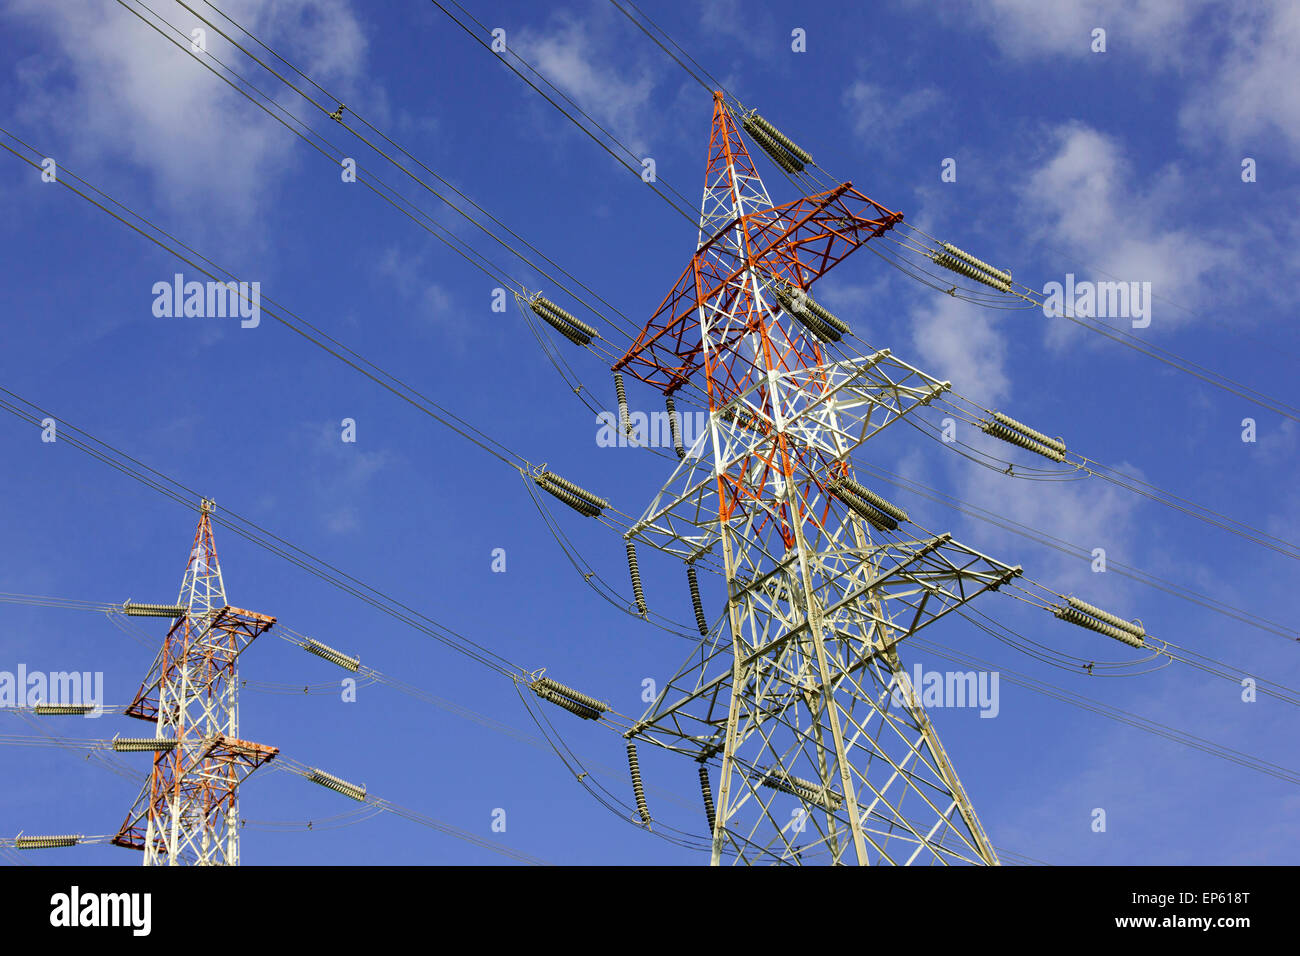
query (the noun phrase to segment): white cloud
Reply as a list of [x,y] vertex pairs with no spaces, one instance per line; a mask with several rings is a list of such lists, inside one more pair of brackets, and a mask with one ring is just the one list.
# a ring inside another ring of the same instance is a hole
[[1174,46],[1179,32],[1189,27],[1208,0],[1185,0],[1173,3],[1166,0],[997,0],[982,0],[966,5],[964,19],[986,28],[1002,52],[1009,57],[1022,58],[1062,55],[1082,57],[1092,56],[1092,29],[1106,29],[1108,52],[1121,48],[1157,60],[1175,59],[1178,54]]
[[746,18],[738,0],[704,0],[700,5],[700,23],[704,33],[718,33],[737,39],[746,38],[752,31],[746,29]]
[[430,273],[426,255],[422,253],[408,254],[395,244],[382,251],[377,264],[379,275],[392,284],[399,297],[414,303],[418,306],[417,317],[433,322],[443,319],[449,312],[453,304],[450,294],[439,283],[426,281],[420,278]]
[[[1150,282],[1152,293],[1187,305],[1202,297],[1206,276],[1236,259],[1231,247],[1225,240],[1213,241],[1201,231],[1167,226],[1186,199],[1176,167],[1164,168],[1145,191],[1136,185],[1136,177],[1114,140],[1083,124],[1069,123],[1056,128],[1050,135],[1054,151],[1027,179],[1019,192],[1022,218],[1027,222],[1032,238],[1045,244],[1050,258],[1056,244],[1091,272],[1077,271],[1076,279]],[[1152,307],[1152,320],[1164,326],[1188,320],[1188,312],[1157,306]],[[1051,330],[1074,328],[1063,323],[1054,323]],[[1050,340],[1059,345],[1063,340],[1058,332]],[[1050,278],[1063,282],[1064,276]]]
[[1192,139],[1214,145],[1224,136],[1232,144],[1251,150],[1250,156],[1268,151],[1274,137],[1284,137],[1294,157],[1300,156],[1300,84],[1297,80],[1297,65],[1300,61],[1300,7],[1291,1],[1233,7],[1231,32],[1220,69],[1212,82],[1196,87],[1180,115],[1180,121]]
[[[77,160],[66,165],[94,180],[85,160],[120,159],[147,170],[161,196],[176,208],[202,208],[207,216],[253,216],[298,140],[195,61],[194,56],[168,42],[181,37],[160,25],[168,40],[117,4],[78,0],[50,4],[36,0],[6,0],[1,12],[51,41],[52,49],[13,67],[24,93],[18,116],[37,130],[52,128],[75,144]],[[359,72],[365,49],[365,40],[346,0],[234,0],[222,6],[238,21],[322,83],[346,83]],[[247,77],[262,72],[207,27],[207,49]],[[193,16],[171,1],[152,4],[165,19],[187,35],[196,24]],[[214,13],[209,20],[235,35]]]
[[1002,334],[994,325],[994,313],[961,300],[945,297],[931,297],[912,310],[910,320],[913,342],[919,356],[919,361],[908,360],[936,378],[950,381],[956,391],[973,396],[982,402],[994,404],[1006,398],[1011,389],[1005,368],[1006,348]]
[[[1009,476],[984,468],[971,466],[961,468],[959,497],[1091,552],[1095,548],[1104,548],[1107,559],[1140,566],[1142,556],[1134,554],[1133,522],[1140,500],[1130,492],[1096,478],[1074,481],[1033,481]],[[1065,593],[1076,591],[1081,597],[1105,604],[1118,595],[1117,614],[1130,611],[1124,602],[1136,588],[1117,575],[1093,572],[1089,561],[1035,544],[1022,537],[973,519],[965,519],[973,541],[1008,563],[1025,565],[1027,576]],[[1008,445],[980,436],[973,441],[967,428],[961,438],[1003,458],[1024,458]],[[1140,470],[1126,462],[1116,466],[1119,471],[1140,477]]]
[[[637,68],[634,78],[626,79],[619,73],[630,68],[624,50],[612,51],[613,41],[594,34],[589,24],[561,14],[550,32],[521,30],[513,42],[525,60],[576,102],[603,126],[612,132],[642,158],[649,152],[637,116],[645,115],[655,80],[647,67]],[[568,122],[554,113],[558,122]],[[601,55],[606,51],[614,52],[613,56]]]
[[440,285],[432,282],[423,292],[423,306],[427,315],[435,320],[447,315],[452,305],[451,295]]
[[1072,0],[983,0],[948,15],[985,28],[1002,53],[1017,60],[1066,56],[1078,59],[1101,55],[1090,52],[1091,32],[1096,26],[1107,29],[1107,54],[1136,59],[1154,73],[1177,72],[1189,94],[1178,117],[1190,140],[1214,149],[1225,139],[1235,146],[1258,149],[1270,137],[1283,136],[1294,158],[1300,156],[1300,84],[1295,82],[1296,64],[1300,59],[1300,7],[1290,0],[1263,0],[1247,5],[1220,0],[1091,0],[1085,3]]
[[[311,488],[327,530],[338,535],[361,530],[361,521],[356,504],[363,496],[372,480],[395,459],[387,450],[364,451],[355,443],[342,442],[342,424],[329,422],[316,425],[311,443],[311,451],[316,462],[311,473]],[[358,442],[365,422],[356,424]]]
[[[699,5],[701,35],[708,37],[719,37],[725,39],[727,48],[739,47],[752,56],[768,56],[788,46],[791,26],[777,25],[769,12],[758,7],[753,2],[742,4],[741,0],[704,0]],[[714,65],[697,54],[705,67]],[[727,81],[726,86],[732,89],[732,83]]]
[[[234,18],[274,48],[283,44],[293,51],[290,61],[327,88],[336,83],[346,84],[356,79],[366,52],[367,43],[362,29],[352,12],[349,0],[245,0],[240,2],[225,1],[221,7],[233,12]],[[208,16],[210,20],[229,31],[219,18]],[[346,87],[333,92],[348,92]]]
[[931,86],[900,93],[890,93],[878,85],[859,80],[846,89],[842,99],[849,110],[853,129],[860,138],[874,140],[897,131],[940,103],[942,99],[938,91]]

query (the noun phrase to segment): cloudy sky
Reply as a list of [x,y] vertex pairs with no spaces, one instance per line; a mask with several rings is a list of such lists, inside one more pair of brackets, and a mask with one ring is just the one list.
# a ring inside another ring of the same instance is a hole
[[[1151,324],[1131,334],[1286,402],[1295,392],[1296,199],[1300,197],[1300,7],[1290,3],[1156,2],[789,3],[673,0],[651,14],[709,72],[811,152],[821,166],[930,233],[1007,268],[1034,290],[1071,280],[1151,283]],[[680,642],[621,613],[586,586],[541,520],[517,473],[272,321],[155,316],[153,286],[191,269],[9,152],[0,152],[4,311],[0,384],[497,652],[639,713],[644,679],[666,680],[682,655]],[[663,459],[596,445],[597,427],[514,310],[492,311],[494,282],[434,237],[435,222],[532,288],[549,288],[537,268],[507,253],[213,30],[190,52],[202,0],[0,0],[0,139],[25,157],[56,162],[535,463],[547,462],[637,515],[667,476]],[[432,4],[335,0],[223,0],[219,7],[314,81],[301,80],[250,40],[243,45],[322,105],[373,124],[355,127],[390,153],[381,132],[639,324],[655,310],[694,250],[693,227]],[[375,686],[342,703],[330,665],[268,637],[242,658],[241,734],[459,827],[558,863],[698,863],[701,858],[607,814],[545,743],[509,683],[241,539],[217,533],[229,597],[517,733]],[[1296,422],[1039,310],[987,310],[932,291],[861,251],[819,284],[818,295],[870,342],[1115,468],[1287,541],[1300,529]],[[1003,681],[997,719],[950,707],[932,715],[994,844],[1052,863],[1289,863],[1300,850],[1296,786]],[[1143,621],[1150,632],[1285,685],[1299,683],[1295,641],[1090,565],[1090,552],[1276,623],[1296,613],[1293,559],[1099,480],[1018,481],[905,428],[862,453],[869,463],[1068,542],[1070,555],[900,490],[911,513],[1052,586]],[[193,513],[8,415],[0,423],[0,591],[110,602],[172,600],[193,534]],[[661,186],[697,203],[708,141],[711,97],[606,1],[550,4],[473,1],[464,6],[637,156],[653,158]],[[1243,703],[1240,684],[1179,666],[1112,678],[1046,664],[953,616],[925,636],[976,658],[1289,768],[1297,711],[1269,696]],[[242,792],[245,862],[497,862],[493,854],[394,818],[304,829],[350,808],[287,773],[259,772]],[[4,747],[0,831],[115,833],[137,785],[75,752]],[[130,637],[98,615],[0,604],[0,669],[104,671],[108,703],[129,702],[163,634],[157,626]],[[1059,653],[1097,661],[1132,660],[1127,649],[993,594],[978,609]],[[676,827],[701,829],[693,765],[642,749],[650,799]],[[565,741],[620,799],[627,799],[621,740],[556,713]],[[625,589],[621,542],[567,510],[557,521],[601,574]],[[679,565],[642,553],[649,604],[678,621],[692,617]],[[429,229],[341,175],[337,156],[353,156],[429,216]],[[607,367],[554,338],[599,408],[614,402]],[[143,724],[110,717],[54,728],[74,738],[140,735]],[[87,865],[137,862],[122,849],[86,846],[58,858]],[[264,93],[260,109],[198,62],[206,56]],[[756,163],[777,203],[795,198],[792,184],[761,154]],[[335,148],[323,156],[274,117],[303,123]],[[634,383],[632,405],[656,411],[659,396]],[[547,294],[598,326],[607,324],[552,289]],[[917,651],[904,659],[942,670],[955,666]],[[37,733],[14,715],[0,733]],[[343,419],[356,422],[356,442],[341,441]]]

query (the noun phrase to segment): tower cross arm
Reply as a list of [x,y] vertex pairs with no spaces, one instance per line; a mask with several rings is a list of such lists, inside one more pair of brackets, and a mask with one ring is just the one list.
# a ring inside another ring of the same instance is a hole
[[[845,182],[831,190],[735,217],[700,246],[680,277],[627,352],[612,366],[615,371],[625,371],[668,394],[683,386],[703,364],[702,342],[697,333],[701,308],[727,309],[727,296],[735,296],[736,281],[745,271],[755,271],[766,280],[787,282],[806,289],[864,243],[885,233],[903,219],[903,214],[886,208]],[[736,248],[739,235],[745,248]],[[735,342],[722,343],[724,350]]]

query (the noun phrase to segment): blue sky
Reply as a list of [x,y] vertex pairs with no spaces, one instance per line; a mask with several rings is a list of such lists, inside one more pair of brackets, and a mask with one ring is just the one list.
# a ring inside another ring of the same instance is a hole
[[[979,3],[662,3],[644,9],[724,83],[861,191],[1037,288],[1067,275],[1151,282],[1156,297],[1146,339],[1285,400],[1293,393],[1297,337],[1292,325],[1300,151],[1300,12],[1289,3]],[[502,654],[639,713],[643,678],[669,678],[686,646],[601,602],[567,563],[514,472],[275,324],[154,317],[152,286],[187,268],[4,152],[0,190],[5,312],[0,384]],[[503,442],[638,513],[668,475],[663,458],[597,446],[594,417],[569,394],[514,311],[491,312],[492,282],[202,70],[114,2],[0,2],[1,125]],[[429,4],[232,0],[222,8],[638,322],[652,313],[691,255],[696,235],[684,221]],[[861,252],[818,286],[818,295],[869,341],[1104,462],[1290,540],[1300,524],[1296,424],[1039,312],[982,310],[931,292]],[[1002,683],[998,718],[947,708],[932,715],[994,844],[1053,863],[1290,863],[1300,847],[1294,786]],[[241,733],[461,828],[556,863],[664,864],[705,861],[607,814],[551,753],[379,686],[358,696],[259,693],[250,685],[241,696]],[[193,514],[7,415],[0,423],[0,590],[109,602],[172,600],[193,535]],[[1292,560],[1098,481],[1020,482],[981,468],[909,429],[873,441],[869,461],[1236,606],[1285,622],[1297,611]],[[711,99],[607,2],[567,4],[467,3],[694,203],[702,183]],[[361,657],[364,663],[528,733],[536,732],[510,683],[218,528],[229,600]],[[1056,587],[1143,621],[1151,632],[1289,685],[1297,676],[1294,644],[900,492],[915,517]],[[1270,697],[1243,704],[1237,684],[1175,666],[1139,677],[1092,678],[1039,664],[952,616],[926,637],[1285,766],[1294,765],[1295,711]],[[136,785],[66,751],[4,747],[0,831],[115,833]],[[108,702],[128,703],[154,655],[96,615],[0,604],[0,669],[103,670]],[[497,855],[382,815],[346,829],[246,830],[244,863],[499,863]],[[288,774],[259,771],[241,792],[248,821],[318,821],[350,806]],[[1088,658],[1125,659],[1126,649],[990,594],[976,607],[1049,646]],[[703,829],[693,765],[641,747],[652,808],[676,826]],[[241,659],[244,680],[298,685],[339,679],[341,671],[270,637]],[[604,784],[629,799],[619,738],[554,711],[574,752],[616,771]],[[625,587],[621,541],[563,508],[556,516],[601,574]],[[649,604],[680,621],[691,617],[679,566],[642,551]],[[614,402],[607,369],[556,339],[604,408]],[[32,859],[92,865],[139,862],[124,849],[88,846]],[[108,717],[53,726],[71,736],[140,735],[145,724]],[[505,264],[488,242],[445,209],[437,218]],[[775,201],[795,199],[791,184],[757,156]],[[150,1],[177,26],[193,19],[170,0]],[[632,405],[655,411],[659,398],[634,382]],[[291,94],[259,77],[258,84],[301,113]],[[532,288],[547,288],[525,264],[508,264]],[[1257,442],[1241,441],[1242,418],[1257,419]],[[357,421],[357,442],[340,441],[342,419]],[[940,182],[943,159],[956,159],[957,182]],[[790,50],[792,29],[806,30],[807,53]],[[491,572],[494,548],[506,549],[507,572]],[[1242,159],[1256,160],[1257,182],[1242,182]],[[347,142],[336,126],[312,120],[332,142]],[[506,833],[491,833],[494,809],[507,811]],[[1107,51],[1090,50],[1095,27],[1106,29]],[[1107,809],[1106,833],[1090,827],[1097,807]],[[33,733],[15,716],[2,733]]]

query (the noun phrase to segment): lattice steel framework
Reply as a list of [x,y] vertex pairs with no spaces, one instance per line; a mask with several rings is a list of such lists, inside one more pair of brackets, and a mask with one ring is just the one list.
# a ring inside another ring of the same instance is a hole
[[700,371],[709,406],[709,425],[629,535],[688,562],[720,560],[727,587],[726,623],[701,641],[633,730],[633,736],[711,763],[721,757],[711,862],[997,863],[997,857],[897,655],[900,642],[985,590],[997,588],[1021,572],[943,536],[869,525],[829,490],[837,480],[854,477],[849,459],[869,438],[950,387],[892,356],[889,351],[838,360],[777,303],[778,285],[804,290],[861,245],[903,219],[847,184],[774,207],[722,98],[716,93],[697,253],[632,347],[614,366],[671,395]]
[[229,606],[211,528],[212,502],[205,500],[177,602],[189,610],[172,625],[145,681],[125,713],[156,724],[155,738],[176,741],[175,747],[155,753],[151,773],[113,843],[144,851],[144,865],[237,865],[239,861],[238,787],[247,775],[279,754],[277,748],[239,740],[237,659],[250,643],[274,625],[275,618]]

